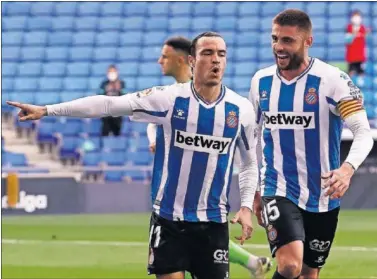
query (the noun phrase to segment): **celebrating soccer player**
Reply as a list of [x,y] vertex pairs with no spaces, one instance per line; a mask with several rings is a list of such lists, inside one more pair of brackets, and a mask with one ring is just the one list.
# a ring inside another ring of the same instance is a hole
[[189,270],[199,279],[220,279],[229,278],[228,248],[229,244],[229,234],[227,218],[229,209],[228,198],[235,149],[240,148],[241,160],[239,182],[241,201],[241,208],[230,222],[242,224],[242,235],[238,238],[242,244],[250,238],[252,230],[251,211],[257,183],[257,167],[255,147],[255,114],[253,106],[249,101],[221,84],[226,65],[226,43],[218,33],[206,32],[198,36],[193,40],[190,51],[189,62],[193,72],[193,82],[161,87],[155,87],[139,92],[118,97],[94,96],[83,98],[69,102],[42,107],[14,102],[7,103],[22,109],[19,115],[21,121],[39,119],[46,115],[55,116],[96,117],[129,115],[132,120],[162,124],[164,156],[154,166],[155,182],[158,188],[154,202],[150,225],[150,237],[149,272],[162,279],[184,279],[184,270]]
[[[373,141],[360,90],[355,86],[347,74],[320,60],[309,56],[308,51],[313,42],[311,20],[307,14],[299,10],[290,9],[279,13],[273,20],[271,39],[273,54],[276,60],[276,65],[258,71],[252,79],[250,97],[257,112],[257,121],[260,125],[263,154],[263,167],[261,171],[261,191],[256,194],[254,205],[259,223],[265,227],[273,256],[277,258],[277,269],[272,279],[296,278],[300,277],[313,279],[318,278],[320,269],[325,263],[332,245],[337,225],[340,203],[340,199],[349,187],[351,177],[368,155],[373,145]],[[345,162],[340,163],[340,145],[343,120],[354,135],[353,143]]]

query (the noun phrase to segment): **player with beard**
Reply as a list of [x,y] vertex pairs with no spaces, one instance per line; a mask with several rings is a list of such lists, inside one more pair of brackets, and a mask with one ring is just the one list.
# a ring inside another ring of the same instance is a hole
[[[177,83],[184,83],[192,81],[192,72],[188,60],[191,43],[191,41],[183,37],[172,37],[165,42],[158,62],[161,66],[161,70],[164,76],[170,76],[174,78]],[[264,278],[265,273],[270,270],[272,263],[270,258],[266,257],[259,257],[252,254],[235,243],[231,239],[229,242],[229,261],[232,263],[238,264],[244,267],[250,271],[254,278]],[[163,143],[163,140],[158,138],[163,137],[163,126],[150,123],[148,124],[147,133],[150,144],[149,145],[151,152],[155,153],[155,163],[161,160],[164,155],[163,152],[163,146],[156,146],[156,142]],[[152,189],[152,200],[154,200],[158,189]],[[156,185],[153,180],[151,185]],[[155,175],[152,179],[158,179]]]
[[[254,207],[260,225],[265,227],[272,254],[277,260],[277,269],[273,276],[273,279],[318,278],[320,270],[324,265],[329,253],[336,231],[341,198],[349,188],[351,178],[372,149],[373,141],[366,113],[363,107],[362,93],[353,83],[349,76],[337,68],[315,58],[310,57],[308,53],[313,41],[311,20],[307,14],[299,10],[289,9],[278,14],[273,20],[271,37],[273,53],[277,64],[261,70],[256,73],[251,82],[250,99],[254,104],[258,122],[260,126],[263,155],[261,174],[260,192],[256,193]],[[343,120],[354,135],[354,140],[346,160],[340,163],[340,147]]]

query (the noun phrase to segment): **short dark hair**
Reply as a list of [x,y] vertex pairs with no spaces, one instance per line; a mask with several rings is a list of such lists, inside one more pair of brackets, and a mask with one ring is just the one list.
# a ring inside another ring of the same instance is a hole
[[164,44],[169,46],[171,47],[175,50],[181,51],[188,55],[190,50],[191,42],[192,41],[187,38],[182,36],[176,36],[178,37],[173,37],[166,40]]
[[113,69],[117,70],[117,68],[115,64],[111,64],[108,66],[108,70]]
[[220,34],[215,32],[209,31],[208,32],[204,32],[200,34],[194,38],[191,44],[190,50],[190,54],[191,56],[195,56],[196,52],[196,46],[199,39],[203,37],[218,37],[223,38]]
[[312,23],[308,14],[298,9],[288,9],[281,12],[273,18],[273,23],[282,26],[297,26],[298,28],[307,32],[311,32],[312,28]]

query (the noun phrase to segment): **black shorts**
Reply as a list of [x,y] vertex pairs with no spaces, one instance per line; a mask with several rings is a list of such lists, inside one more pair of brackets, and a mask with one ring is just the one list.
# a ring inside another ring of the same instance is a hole
[[160,275],[183,271],[189,271],[195,278],[202,279],[220,279],[229,278],[229,264],[228,260],[229,242],[229,238],[228,223],[200,222],[171,221],[163,218],[152,212],[150,224],[149,253],[148,264],[148,273]]
[[358,74],[363,74],[364,72],[364,70],[362,66],[362,62],[352,62],[354,63],[349,63],[348,67],[348,71],[349,73],[354,71],[355,72]]
[[309,212],[302,209],[288,199],[283,197],[276,196],[274,197],[262,197],[263,213],[263,219],[273,258],[277,250],[282,246],[296,240],[300,240],[304,242],[304,249],[303,262],[311,268],[318,268],[323,266],[329,254],[336,230],[338,221],[339,207],[328,212],[318,213]]

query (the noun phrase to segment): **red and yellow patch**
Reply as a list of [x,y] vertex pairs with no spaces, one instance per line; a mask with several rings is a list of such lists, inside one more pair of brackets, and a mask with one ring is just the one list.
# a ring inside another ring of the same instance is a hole
[[358,99],[356,100],[352,100],[344,101],[339,104],[338,105],[338,109],[340,113],[340,116],[344,119],[351,115],[360,111],[364,110],[362,99]]

